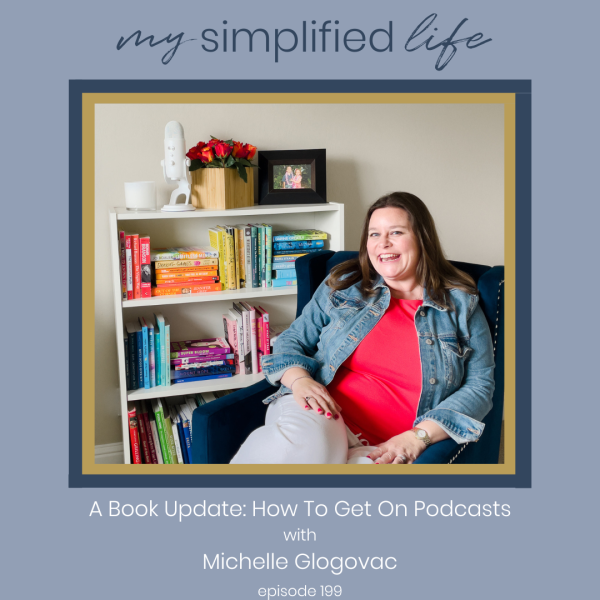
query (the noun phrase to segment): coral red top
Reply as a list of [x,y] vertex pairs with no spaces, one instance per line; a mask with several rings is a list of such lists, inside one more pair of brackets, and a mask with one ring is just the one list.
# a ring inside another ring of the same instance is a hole
[[418,338],[414,320],[415,313],[422,304],[422,300],[402,300],[390,298],[390,305],[376,326],[361,342],[350,357],[340,366],[333,380],[327,387],[330,394],[342,408],[342,416],[349,429],[371,445],[376,445],[412,428],[416,415],[422,387],[421,365]]

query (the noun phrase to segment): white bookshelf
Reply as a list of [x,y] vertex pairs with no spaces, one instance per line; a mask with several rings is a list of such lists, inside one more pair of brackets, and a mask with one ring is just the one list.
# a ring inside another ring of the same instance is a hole
[[[129,437],[126,402],[139,400],[247,387],[263,379],[262,374],[248,375],[235,375],[229,378],[127,391],[123,339],[124,322],[136,321],[139,316],[149,316],[158,310],[168,317],[172,325],[171,340],[223,337],[222,314],[226,312],[234,301],[245,300],[257,305],[264,305],[270,313],[272,323],[290,322],[295,318],[297,287],[275,288],[252,288],[176,296],[167,296],[125,301],[121,298],[121,280],[118,231],[122,230],[150,235],[152,247],[208,245],[208,229],[219,224],[234,225],[244,223],[267,223],[273,226],[273,232],[295,229],[321,229],[330,235],[325,249],[337,251],[344,249],[344,205],[337,203],[326,204],[257,206],[226,210],[199,210],[183,213],[164,213],[160,211],[134,212],[119,207],[109,210],[110,226],[111,256],[119,380],[120,409],[124,449],[128,449]],[[130,463],[129,452],[124,451],[125,463]]]

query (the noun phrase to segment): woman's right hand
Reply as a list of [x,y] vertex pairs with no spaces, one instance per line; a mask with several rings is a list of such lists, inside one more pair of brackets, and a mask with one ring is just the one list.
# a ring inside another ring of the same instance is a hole
[[295,401],[305,410],[313,410],[329,419],[338,419],[341,409],[328,392],[327,388],[313,379],[309,376],[298,379],[293,383],[292,390]]

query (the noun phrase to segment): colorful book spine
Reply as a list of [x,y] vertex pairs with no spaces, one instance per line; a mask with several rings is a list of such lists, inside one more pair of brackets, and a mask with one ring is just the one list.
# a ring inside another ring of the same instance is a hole
[[229,316],[235,324],[236,333],[235,337],[237,341],[237,347],[235,351],[239,358],[240,374],[244,375],[246,372],[244,337],[243,332],[244,332],[242,316],[238,311],[232,308],[229,312]]
[[296,270],[297,269],[293,268],[291,269],[287,269],[277,270],[275,271],[276,277],[274,278],[279,279],[295,279],[296,277]]
[[127,300],[133,300],[133,260],[132,235],[126,235],[126,282]]
[[182,452],[182,448],[181,443],[179,438],[178,423],[178,419],[177,414],[173,406],[169,406],[169,413],[171,422],[171,426],[173,439],[173,444],[178,464],[184,464]]
[[138,426],[138,421],[135,407],[128,411],[129,426],[132,460],[133,464],[142,464]]
[[183,459],[184,464],[189,464],[189,459],[185,443],[185,440],[183,428],[183,423],[182,419],[180,415],[180,411],[176,409],[177,415],[177,426],[179,441],[181,448],[181,452]]
[[245,254],[244,247],[244,228],[236,225],[234,228],[235,235],[236,257],[236,276],[238,285],[238,289],[246,288]]
[[258,232],[256,226],[250,226],[251,230],[251,250],[252,272],[252,287],[255,288],[261,287],[260,284],[259,257],[259,253]]
[[168,363],[167,362],[167,353],[165,339],[166,341],[165,323],[164,316],[160,313],[154,315],[156,324],[159,330],[160,350],[160,374],[159,385],[166,385],[166,372]]
[[170,324],[167,318],[164,318],[164,328],[165,358],[165,368],[163,372],[164,374],[164,386],[171,386],[170,375],[170,370],[168,367],[167,358],[170,347]]
[[192,356],[173,359],[170,359],[170,363],[171,367],[181,367],[185,368],[185,365],[198,364],[200,360],[201,362],[212,361],[229,361],[235,359],[235,354],[231,352],[227,354],[211,354],[200,356]]
[[129,367],[131,387],[128,389],[134,390],[138,389],[139,385],[138,379],[137,356],[137,324],[129,322],[125,326],[128,338]]
[[205,338],[207,339],[188,340],[176,342],[172,342],[169,347],[170,357],[172,359],[193,356],[201,356],[217,354],[229,354],[231,349],[225,338]]
[[222,314],[224,328],[225,338],[232,349],[234,353],[234,363],[236,367],[235,373],[240,374],[240,367],[237,336],[237,329],[236,322],[227,314]]
[[143,460],[144,464],[152,464],[152,458],[151,456],[147,430],[145,421],[142,414],[140,409],[138,416],[138,424],[139,434]]
[[172,381],[179,379],[188,379],[192,377],[196,377],[224,373],[235,373],[235,365],[224,365],[222,366],[214,366],[205,368],[184,370],[172,370],[171,375]]
[[188,287],[205,284],[213,284],[219,282],[219,276],[207,276],[203,277],[198,277],[177,278],[169,279],[164,279],[156,280],[156,287],[160,289],[165,288],[169,288],[175,286]]
[[149,409],[148,416],[150,423],[150,429],[152,433],[153,437],[156,455],[157,463],[160,464],[164,464],[159,435],[157,427],[156,422],[155,416],[153,411]]
[[170,465],[171,464],[178,464],[177,455],[173,434],[172,425],[169,408],[165,401],[163,405],[164,429],[171,461]]
[[203,278],[218,277],[218,269],[207,268],[203,270],[197,269],[199,270],[192,269],[181,272],[176,272],[166,269],[161,269],[155,273],[156,281],[160,282],[164,280],[171,280],[175,279],[180,280],[187,280],[191,278],[196,278],[200,277]]
[[141,298],[151,298],[151,277],[150,244],[150,237],[146,235],[141,235],[139,239],[140,250],[140,254]]
[[193,464],[192,455],[192,443],[191,424],[191,420],[188,414],[184,409],[184,407],[180,407],[179,414],[180,420],[182,427],[184,439],[185,443],[184,450],[187,455],[187,464]]
[[119,231],[119,242],[120,260],[121,278],[121,282],[122,300],[127,300],[127,272],[126,249],[126,235],[124,231]]
[[[274,262],[272,265],[272,269],[277,271],[281,270],[290,269],[295,269],[295,261],[282,261],[280,262]],[[275,259],[279,257],[274,257]]]
[[235,366],[235,362],[234,359],[227,359],[225,360],[206,361],[200,362],[194,362],[183,365],[172,365],[172,370],[179,371],[183,371],[195,369],[203,369],[211,367],[224,366],[231,365]]
[[140,407],[141,417],[142,417],[147,435],[148,443],[150,454],[151,464],[158,464],[155,440],[151,425],[147,407],[146,401],[140,401]]
[[141,316],[139,320],[141,327],[142,334],[143,352],[143,385],[145,389],[150,389],[150,379],[149,356],[149,345],[148,328],[145,319]]
[[156,361],[155,338],[155,329],[153,323],[147,323],[148,334],[149,350],[149,380],[151,388],[156,387]]
[[279,232],[273,237],[273,242],[301,241],[310,240],[327,240],[327,233],[320,230],[310,229],[305,230],[298,230]]
[[212,247],[196,247],[163,248],[157,248],[152,251],[151,256],[151,262],[164,261],[197,260],[211,258],[218,258],[217,251]]
[[295,279],[276,279],[272,281],[273,288],[274,287],[275,287],[297,286],[297,280]]
[[243,225],[244,237],[244,259],[246,279],[246,287],[251,289],[252,285],[252,238],[251,227],[247,225]]
[[274,241],[273,246],[273,250],[290,250],[299,249],[320,248],[324,248],[324,240],[308,240],[306,241],[275,242]]
[[262,372],[261,362],[261,358],[263,354],[263,317],[261,312],[259,308],[255,307],[256,319],[256,328],[257,350],[257,371],[258,373]]
[[221,283],[195,283],[193,284],[173,284],[163,287],[152,287],[152,296],[164,296],[186,294],[190,294],[221,291],[222,285]]
[[244,315],[248,314],[250,336],[249,339],[251,351],[252,371],[254,374],[258,373],[258,348],[257,335],[258,337],[256,318],[256,312],[254,308],[243,300],[240,304],[244,309]]
[[224,373],[220,374],[216,374],[204,376],[177,379],[173,380],[173,384],[188,383],[203,381],[207,380],[220,379],[231,377],[233,373]]
[[266,262],[265,239],[265,235],[264,226],[257,224],[258,251],[259,255],[258,257],[259,261],[259,279],[260,283],[259,287],[266,288],[265,267]]
[[224,238],[226,261],[227,277],[229,290],[237,290],[235,260],[235,244],[232,232],[232,228],[223,226],[221,226],[224,231]]
[[241,304],[233,303],[234,310],[239,313],[242,319],[243,326],[242,327],[244,346],[244,354],[245,374],[253,374],[252,367],[251,332],[250,311],[245,310]]
[[219,265],[219,260],[216,258],[211,258],[209,259],[183,260],[177,260],[155,261],[155,269],[159,270],[162,269],[178,269],[178,270],[190,268],[207,267],[214,267]]
[[155,359],[155,382],[157,386],[162,385],[161,380],[161,352],[160,331],[157,326],[154,329],[154,337]]
[[136,336],[137,358],[136,357],[137,368],[138,388],[142,388],[145,387],[144,376],[144,350],[143,335],[142,328],[137,324],[136,332]]
[[273,242],[272,238],[273,236],[272,230],[272,226],[264,223],[265,247],[265,271],[266,287],[268,288],[272,287],[271,285],[272,273],[272,264]]
[[[323,251],[319,248],[314,248],[312,249],[304,249],[301,253],[296,250],[280,250],[274,251],[274,259],[277,257],[289,256],[293,256],[297,258],[304,255],[309,253],[313,253]],[[287,258],[283,259],[286,260],[290,260]],[[280,257],[279,260],[282,260]]]
[[124,344],[125,369],[126,379],[126,390],[133,390],[131,379],[130,369],[129,346],[129,338],[128,334],[126,330],[124,330],[124,336],[123,340]]
[[264,332],[263,341],[263,355],[267,355],[271,353],[270,349],[271,345],[270,338],[270,317],[268,312],[263,308],[259,307],[263,320],[263,334]]
[[226,259],[224,237],[224,233],[219,227],[209,228],[209,240],[211,247],[215,249],[218,253],[220,284],[222,290],[228,290],[228,284],[226,264]]
[[132,252],[133,274],[133,298],[137,299],[141,298],[141,282],[140,261],[139,234],[132,234]]

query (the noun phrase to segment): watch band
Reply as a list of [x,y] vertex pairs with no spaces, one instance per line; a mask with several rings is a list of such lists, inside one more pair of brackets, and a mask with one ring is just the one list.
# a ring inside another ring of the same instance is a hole
[[416,438],[421,441],[428,447],[432,444],[432,441],[426,431],[417,427],[414,427],[411,431],[415,434]]

